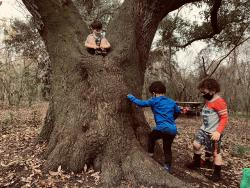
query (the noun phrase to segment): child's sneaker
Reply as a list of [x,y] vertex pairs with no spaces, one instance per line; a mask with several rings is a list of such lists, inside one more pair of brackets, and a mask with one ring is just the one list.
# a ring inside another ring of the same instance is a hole
[[171,170],[171,166],[168,164],[166,164],[165,163],[164,168],[169,174]]

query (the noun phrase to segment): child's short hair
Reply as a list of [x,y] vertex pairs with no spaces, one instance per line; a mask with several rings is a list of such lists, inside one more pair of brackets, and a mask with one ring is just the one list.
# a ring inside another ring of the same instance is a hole
[[219,84],[215,79],[211,78],[207,78],[200,82],[197,88],[200,90],[204,89],[208,89],[209,91],[213,91],[217,93],[218,92],[220,92],[220,86]]
[[162,82],[160,81],[156,81],[152,83],[149,88],[150,93],[163,94],[167,93],[166,92],[166,88]]
[[90,26],[92,28],[90,29],[101,30],[102,28],[102,23],[100,21],[96,20],[92,22]]

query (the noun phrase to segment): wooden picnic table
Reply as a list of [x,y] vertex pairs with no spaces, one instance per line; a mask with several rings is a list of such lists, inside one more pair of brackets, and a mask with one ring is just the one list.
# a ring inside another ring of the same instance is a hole
[[179,106],[186,105],[187,105],[191,107],[197,107],[205,103],[203,102],[183,102],[177,101],[177,104],[181,105]]
[[[195,111],[191,111],[191,112],[195,112],[195,116],[198,116],[200,113],[200,107],[205,103],[203,102],[198,101],[200,102],[187,102],[177,101],[177,104],[180,106],[185,107],[189,107]],[[186,114],[189,115],[191,114]]]

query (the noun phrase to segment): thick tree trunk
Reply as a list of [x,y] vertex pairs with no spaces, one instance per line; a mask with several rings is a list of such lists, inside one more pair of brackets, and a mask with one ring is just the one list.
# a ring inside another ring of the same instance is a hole
[[45,166],[49,169],[55,169],[60,165],[65,169],[76,171],[81,171],[85,164],[91,164],[102,172],[103,183],[110,185],[118,184],[123,179],[136,183],[160,187],[187,187],[182,182],[168,174],[152,159],[146,155],[147,134],[150,130],[141,111],[130,104],[125,97],[130,92],[140,97],[141,95],[148,53],[159,22],[167,13],[177,8],[188,1],[168,1],[137,1],[129,0],[125,1],[118,14],[111,25],[108,33],[113,49],[111,53],[105,57],[88,55],[83,47],[84,41],[88,33],[86,25],[82,23],[79,15],[71,1],[55,1],[47,0],[35,2],[35,7],[29,0],[24,1],[26,7],[34,14],[40,13],[44,26],[40,32],[45,42],[52,64],[52,85],[50,106],[44,127],[40,136],[49,140],[48,148],[46,153],[47,159]]

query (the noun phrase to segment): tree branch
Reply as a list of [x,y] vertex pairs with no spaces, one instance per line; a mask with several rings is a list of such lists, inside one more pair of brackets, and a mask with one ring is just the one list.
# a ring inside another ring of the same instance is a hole
[[218,34],[222,31],[223,27],[218,25],[218,12],[221,5],[222,0],[214,0],[213,5],[210,12],[211,20],[210,19],[211,26],[211,30],[210,32],[206,30],[198,37],[196,37],[192,39],[186,43],[182,45],[177,45],[174,47],[183,48],[184,48],[192,44],[193,42],[206,39],[209,39],[213,37],[217,34]]
[[[244,40],[236,44],[235,45],[232,49],[219,60],[216,66],[212,72],[207,76],[210,77],[215,73],[222,61],[228,57],[236,48],[245,42],[250,39],[250,37],[249,37]],[[237,41],[240,41],[241,37],[240,39]]]
[[34,17],[38,19],[43,23],[41,28],[39,31],[46,43],[46,35],[49,33],[59,40],[61,40],[61,36],[69,32],[69,30],[74,31],[77,36],[78,40],[83,41],[87,37],[88,31],[86,24],[82,20],[80,15],[78,11],[71,0],[43,0],[44,1],[36,0],[22,0],[25,5],[29,11],[32,15]]
[[[34,20],[37,25],[37,26],[40,31],[43,26],[43,22],[42,22],[40,13],[38,12],[38,8],[36,4],[35,4],[33,0],[22,0],[23,2],[23,3],[28,10],[32,15]],[[20,1],[19,4],[20,6]]]
[[215,34],[213,32],[209,33],[205,32],[207,33],[204,33],[200,36],[192,39],[186,43],[181,45],[175,45],[175,47],[180,48],[185,48],[193,43],[193,42],[202,40],[207,39],[208,39],[212,38]]
[[207,74],[207,69],[206,69],[204,57],[202,55],[202,66],[204,74],[204,78],[205,77],[209,74]]
[[211,10],[211,24],[213,31],[214,35],[217,34],[219,34],[220,33],[222,29],[219,27],[218,22],[218,12],[221,5],[221,1],[223,0],[214,0],[214,2],[213,6]]
[[[130,50],[134,51],[138,51],[140,58],[140,62],[142,69],[145,69],[145,63],[148,58],[148,54],[155,34],[160,21],[170,12],[179,8],[183,5],[188,3],[202,1],[200,0],[171,0],[167,1],[163,0],[150,0],[146,1],[142,0],[138,1],[126,0],[120,8],[121,11],[119,13],[113,20],[110,25],[110,34],[108,31],[108,36],[110,39],[113,49],[116,51],[115,54],[122,54],[125,59]],[[117,39],[120,39],[118,44]],[[132,40],[136,38],[136,41]]]

